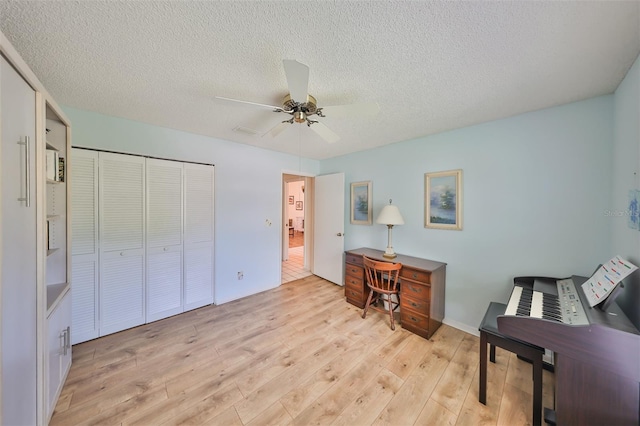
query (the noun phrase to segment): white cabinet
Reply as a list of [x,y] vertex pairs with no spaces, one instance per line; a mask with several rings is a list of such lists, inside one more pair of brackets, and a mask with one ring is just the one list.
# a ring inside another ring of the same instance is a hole
[[0,265],[2,269],[0,281],[2,326],[0,351],[2,360],[1,372],[2,404],[0,424],[6,425],[23,424],[36,424],[38,355],[37,350],[37,259],[36,208],[38,204],[36,190],[36,95],[34,91],[4,58],[0,56],[0,120],[1,136],[0,163],[1,201],[0,226],[2,244]]
[[68,290],[62,295],[59,302],[49,316],[47,320],[48,328],[47,332],[48,340],[47,350],[48,372],[48,386],[47,409],[48,413],[52,413],[62,388],[63,381],[67,375],[71,365],[71,338],[70,334],[71,324],[71,296]]
[[163,318],[213,303],[213,166],[201,165],[73,148],[72,152],[74,165],[73,174],[73,315],[72,342],[77,343]]
[[184,302],[185,310],[193,309],[213,303],[214,241],[214,168],[210,166],[184,163],[185,174],[184,185],[185,199],[184,208],[185,214],[184,265]]
[[144,158],[136,156],[108,153],[99,153],[99,184],[100,268],[99,289],[100,335],[105,335],[145,323],[144,301],[145,281],[145,245],[144,236],[145,224],[144,205],[145,165]]
[[146,163],[147,215],[147,231],[146,235],[147,245],[147,310],[146,321],[150,322],[183,312],[182,287],[182,254],[183,250],[182,237],[183,209],[182,211],[183,187],[182,180],[183,164],[178,162],[154,159],[147,159]]
[[[70,318],[70,302],[63,303],[63,295],[68,294],[70,286],[70,246],[69,187],[66,182],[67,156],[70,149],[70,130],[69,121],[7,39],[0,32],[0,193],[1,197],[0,208],[0,315],[1,319],[0,356],[1,360],[0,375],[0,425],[47,424],[71,360],[70,347],[64,361],[49,363],[49,315],[56,310],[56,316]],[[52,180],[47,180],[47,152],[54,153],[49,164],[49,176]]]

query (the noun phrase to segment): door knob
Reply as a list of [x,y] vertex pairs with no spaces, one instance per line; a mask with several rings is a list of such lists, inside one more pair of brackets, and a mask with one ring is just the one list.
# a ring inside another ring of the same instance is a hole
[[337,233],[337,237],[338,235],[339,237],[344,235],[341,233]]

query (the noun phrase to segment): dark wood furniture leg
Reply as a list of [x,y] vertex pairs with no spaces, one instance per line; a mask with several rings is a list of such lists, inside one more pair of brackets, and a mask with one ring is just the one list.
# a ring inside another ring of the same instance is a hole
[[491,302],[483,319],[479,327],[480,335],[480,372],[479,395],[479,402],[486,404],[487,368],[487,344],[490,344],[490,360],[495,363],[495,347],[497,346],[522,357],[533,364],[533,408],[532,418],[534,426],[540,426],[542,422],[542,357],[545,349],[540,347],[513,339],[498,332],[497,325],[497,316],[505,313],[506,305],[494,302]]

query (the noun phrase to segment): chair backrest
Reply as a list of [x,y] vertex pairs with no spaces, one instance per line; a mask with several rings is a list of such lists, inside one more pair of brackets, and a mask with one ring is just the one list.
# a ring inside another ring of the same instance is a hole
[[364,265],[366,273],[366,277],[367,285],[373,290],[384,293],[398,293],[398,280],[400,271],[402,267],[401,263],[382,262],[373,260],[365,256],[363,256]]

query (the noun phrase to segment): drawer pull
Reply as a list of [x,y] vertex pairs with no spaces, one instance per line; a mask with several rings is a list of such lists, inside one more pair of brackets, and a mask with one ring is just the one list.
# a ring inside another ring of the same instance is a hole
[[416,274],[414,271],[413,276],[413,278],[416,279],[418,278],[417,272]]
[[422,292],[422,288],[410,287],[410,290],[416,293],[420,293]]
[[408,318],[417,323],[418,322],[420,321],[414,317],[411,316]]
[[413,302],[411,302],[411,306],[416,307],[420,306],[416,303],[414,302]]

